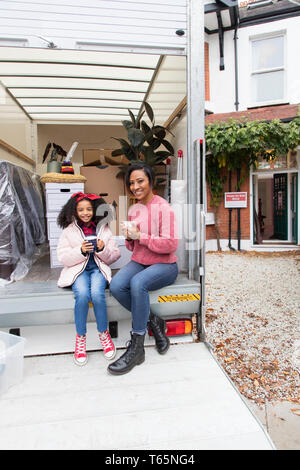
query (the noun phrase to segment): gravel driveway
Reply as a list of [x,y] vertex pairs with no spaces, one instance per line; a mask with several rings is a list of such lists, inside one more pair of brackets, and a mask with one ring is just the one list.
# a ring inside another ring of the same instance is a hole
[[300,390],[299,386],[300,354],[300,251],[280,253],[234,252],[206,253],[206,302],[207,310],[206,323],[207,341],[211,344],[218,359],[236,386],[244,396],[259,405],[269,402],[281,400],[289,401],[295,404],[294,412],[300,415]]

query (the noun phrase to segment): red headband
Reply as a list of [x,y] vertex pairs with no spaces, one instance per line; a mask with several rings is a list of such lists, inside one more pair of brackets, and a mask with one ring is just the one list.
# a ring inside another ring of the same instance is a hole
[[72,198],[78,196],[76,202],[78,202],[83,199],[86,198],[90,200],[100,199],[100,197],[95,194],[85,194],[81,192],[77,192],[71,196]]

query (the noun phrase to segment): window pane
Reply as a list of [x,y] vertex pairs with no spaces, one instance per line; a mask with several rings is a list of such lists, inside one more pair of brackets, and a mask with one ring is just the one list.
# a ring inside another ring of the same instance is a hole
[[252,98],[254,102],[260,102],[276,100],[284,98],[284,71],[277,71],[273,72],[258,74],[253,76],[252,79],[253,80],[252,85]]
[[284,39],[283,35],[278,37],[269,38],[258,40],[252,41],[252,63],[253,65],[252,70],[254,71],[276,67],[280,67],[284,65]]

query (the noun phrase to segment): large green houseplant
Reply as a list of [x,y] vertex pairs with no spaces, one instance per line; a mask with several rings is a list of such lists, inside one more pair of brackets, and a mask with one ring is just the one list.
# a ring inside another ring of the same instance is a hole
[[[111,158],[107,157],[105,159],[107,163],[119,166],[120,170],[117,176],[123,176],[131,164],[142,161],[146,163],[154,169],[156,176],[156,184],[158,185],[166,180],[161,177],[165,174],[159,172],[159,165],[170,156],[174,155],[174,149],[170,142],[166,140],[166,133],[171,132],[162,126],[155,124],[153,109],[148,102],[144,102],[144,109],[138,117],[135,117],[131,110],[128,109],[130,120],[123,120],[122,124],[126,130],[128,140],[112,137],[120,143],[121,147],[112,151]],[[127,159],[129,163],[122,163],[114,161],[112,157],[118,157],[124,155]],[[151,124],[149,126],[142,118],[145,112],[149,119]]]

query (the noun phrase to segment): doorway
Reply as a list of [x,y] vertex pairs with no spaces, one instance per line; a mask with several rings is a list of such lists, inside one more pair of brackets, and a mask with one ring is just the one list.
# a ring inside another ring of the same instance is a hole
[[289,172],[270,172],[266,173],[258,173],[253,175],[253,207],[254,221],[253,225],[254,229],[254,243],[259,244],[297,244],[298,242],[298,180],[298,174]]

